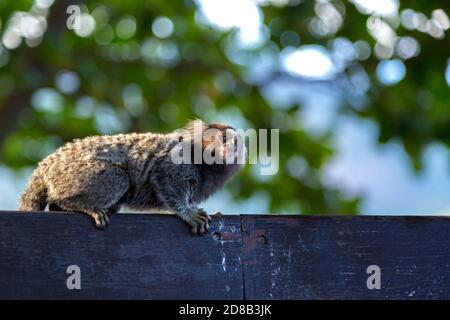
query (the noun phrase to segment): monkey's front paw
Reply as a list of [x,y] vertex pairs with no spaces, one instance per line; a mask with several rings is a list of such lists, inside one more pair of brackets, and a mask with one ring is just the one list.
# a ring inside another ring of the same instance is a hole
[[110,222],[109,215],[108,217],[109,211],[106,209],[99,209],[101,210],[93,211],[88,211],[87,214],[91,216],[94,219],[96,227],[99,229],[105,229],[109,222]]
[[209,228],[209,221],[211,221],[211,217],[202,209],[198,208],[196,212],[191,218],[188,222],[188,223],[191,227],[192,235],[197,235],[195,234],[201,235],[207,232]]

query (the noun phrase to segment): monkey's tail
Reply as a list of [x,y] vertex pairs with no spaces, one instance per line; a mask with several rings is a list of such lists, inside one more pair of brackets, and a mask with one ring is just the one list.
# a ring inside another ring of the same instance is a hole
[[46,206],[48,201],[47,192],[47,188],[46,184],[39,171],[35,171],[32,175],[25,191],[22,195],[19,201],[19,211],[43,211]]

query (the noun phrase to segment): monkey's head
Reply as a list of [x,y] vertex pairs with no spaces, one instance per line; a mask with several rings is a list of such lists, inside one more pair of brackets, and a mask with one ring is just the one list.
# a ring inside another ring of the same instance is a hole
[[[246,149],[241,134],[235,129],[225,124],[219,123],[206,123],[200,120],[195,120],[189,122],[178,137],[183,150],[180,154],[183,154],[183,163],[188,162],[192,164],[208,166],[211,169],[231,174],[235,172],[244,164],[245,160]],[[190,151],[188,156],[186,151]]]
[[246,148],[241,134],[234,128],[222,123],[206,123],[200,120],[195,120],[188,123],[186,127],[189,136],[184,135],[183,139],[189,140],[192,146],[194,164],[198,164],[201,159],[202,164],[217,166],[224,166],[230,169],[237,169],[245,163]]
[[202,201],[225,184],[239,169],[243,165],[245,161],[246,150],[243,139],[239,131],[225,124],[219,123],[211,123],[207,124],[200,120],[195,120],[188,123],[185,128],[174,132],[173,140],[175,144],[172,148],[170,154],[172,161],[177,164],[182,164],[193,165],[198,169],[202,179],[201,190],[195,197],[196,201]]

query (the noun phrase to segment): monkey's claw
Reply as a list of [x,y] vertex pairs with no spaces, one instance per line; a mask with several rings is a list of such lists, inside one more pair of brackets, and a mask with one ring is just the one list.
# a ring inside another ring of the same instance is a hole
[[101,209],[97,211],[89,211],[88,214],[89,215],[94,219],[96,227],[99,229],[105,229],[110,221],[108,214],[109,216],[109,211],[106,209]]
[[197,211],[190,221],[188,222],[191,227],[191,231],[193,235],[197,235],[195,234],[201,235],[207,232],[209,228],[209,221],[211,221],[211,217],[202,209],[198,209]]

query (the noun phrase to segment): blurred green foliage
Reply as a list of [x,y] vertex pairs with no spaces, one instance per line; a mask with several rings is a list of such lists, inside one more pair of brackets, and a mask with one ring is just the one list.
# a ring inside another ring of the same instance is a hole
[[[66,141],[94,134],[136,131],[170,131],[183,125],[190,118],[226,113],[241,117],[248,126],[254,128],[273,128],[273,117],[281,112],[289,119],[303,106],[296,104],[281,111],[270,105],[262,96],[259,85],[245,80],[245,66],[234,63],[227,57],[226,50],[235,31],[221,32],[196,22],[197,5],[191,1],[121,1],[117,0],[89,1],[86,8],[96,18],[96,31],[88,37],[80,37],[66,27],[66,7],[75,2],[57,0],[50,9],[45,34],[39,44],[33,48],[22,43],[19,47],[9,51],[9,60],[0,70],[0,127],[1,161],[12,168],[21,168],[34,165],[47,154]],[[380,143],[395,138],[402,142],[418,170],[422,152],[430,142],[437,141],[450,145],[450,96],[444,73],[450,53],[449,39],[436,39],[425,33],[414,30],[407,30],[397,23],[394,27],[398,36],[407,35],[414,37],[420,44],[421,54],[404,62],[407,69],[406,77],[394,86],[381,86],[375,75],[379,60],[373,53],[367,60],[351,62],[339,75],[339,79],[349,79],[357,68],[363,68],[369,77],[371,86],[367,93],[368,104],[363,108],[354,107],[350,97],[339,111],[373,119],[380,127]],[[320,168],[333,153],[330,133],[317,137],[308,133],[299,125],[280,132],[280,173],[262,180],[249,165],[227,188],[236,199],[244,199],[263,189],[270,197],[270,211],[277,212],[290,209],[311,213],[358,213],[358,199],[347,199],[337,190],[331,190],[321,183]],[[304,1],[294,5],[276,6],[268,4],[261,7],[264,17],[264,23],[270,31],[269,39],[256,48],[241,50],[250,59],[257,59],[266,48],[284,48],[280,35],[288,29],[299,35],[301,45],[316,44],[329,48],[335,38],[342,37],[352,41],[365,40],[373,48],[375,41],[366,28],[368,16],[360,12],[350,2],[330,1],[343,13],[344,21],[337,33],[319,36],[311,32],[310,21],[315,15],[315,1]],[[5,30],[7,22],[15,11],[29,11],[34,1],[0,1],[1,33]],[[79,88],[74,92],[64,94],[55,90],[55,82],[61,70],[74,71],[80,79]],[[168,39],[159,39],[152,34],[152,22],[159,16],[168,16],[174,22],[174,32]],[[404,2],[399,7],[406,6],[429,16],[434,9],[441,8],[448,13],[449,3],[442,1]],[[60,105],[53,108],[40,107],[38,102],[32,104],[33,95],[39,88],[53,88],[50,92]],[[307,163],[307,171],[298,178],[286,172],[286,162],[295,155],[301,155]],[[137,29],[130,38],[117,35],[117,23],[127,17],[134,17]],[[154,50],[166,50],[162,58]],[[172,58],[174,47],[178,53]]]

